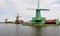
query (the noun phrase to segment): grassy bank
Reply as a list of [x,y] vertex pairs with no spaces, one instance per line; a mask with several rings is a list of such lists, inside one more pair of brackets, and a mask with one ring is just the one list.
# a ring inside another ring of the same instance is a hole
[[56,26],[56,24],[33,24],[30,22],[25,22],[24,25],[27,26]]

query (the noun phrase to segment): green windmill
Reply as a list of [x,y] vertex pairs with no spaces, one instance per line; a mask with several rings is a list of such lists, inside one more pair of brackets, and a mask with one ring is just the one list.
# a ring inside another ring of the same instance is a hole
[[41,10],[44,10],[49,11],[49,9],[39,9],[39,0],[38,1],[38,8],[36,9],[29,9],[32,10],[36,10],[36,16],[32,18],[31,22],[33,23],[31,24],[45,24],[46,23],[45,18],[41,17]]

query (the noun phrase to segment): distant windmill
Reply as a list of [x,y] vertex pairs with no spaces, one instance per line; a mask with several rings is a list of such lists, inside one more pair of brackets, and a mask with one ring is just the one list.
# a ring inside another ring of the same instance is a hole
[[19,16],[18,12],[16,18],[15,23],[18,24],[19,24],[23,22],[24,21],[18,18],[22,16]]
[[19,16],[20,18],[21,16],[20,17],[18,13],[17,12],[16,20],[19,20]]

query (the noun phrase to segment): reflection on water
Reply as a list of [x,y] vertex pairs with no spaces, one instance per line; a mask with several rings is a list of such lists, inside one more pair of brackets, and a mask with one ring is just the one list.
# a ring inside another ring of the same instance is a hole
[[41,27],[36,27],[35,31],[36,29],[36,36],[41,36]]
[[41,27],[35,27],[29,26],[25,26],[21,24],[16,25],[18,24],[0,24],[0,36],[60,36],[59,32],[60,34],[60,26],[53,26]]

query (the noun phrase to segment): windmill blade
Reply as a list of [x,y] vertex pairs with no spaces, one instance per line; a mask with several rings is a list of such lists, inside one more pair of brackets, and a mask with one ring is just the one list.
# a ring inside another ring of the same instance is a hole
[[39,0],[38,1],[38,5],[37,6],[39,10]]
[[29,9],[27,10],[37,10],[35,9],[27,8]]
[[49,9],[39,9],[45,11],[49,11]]

